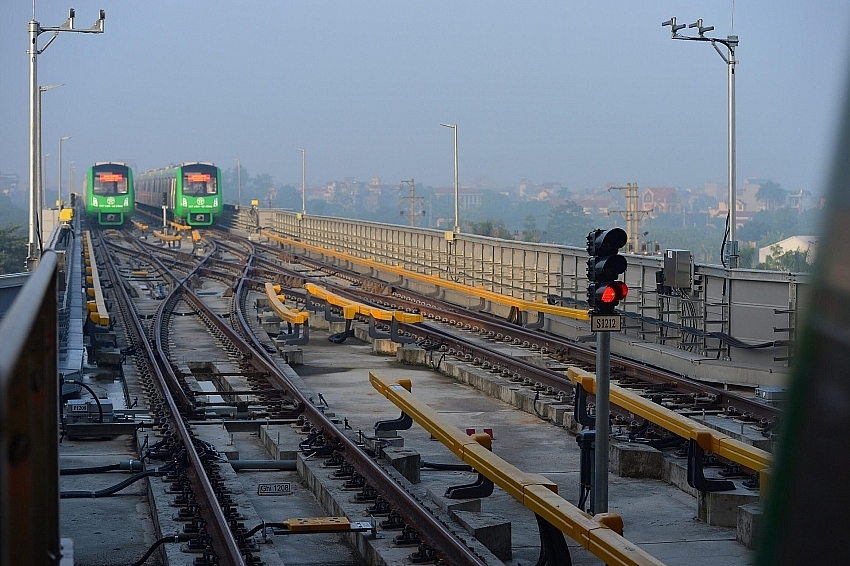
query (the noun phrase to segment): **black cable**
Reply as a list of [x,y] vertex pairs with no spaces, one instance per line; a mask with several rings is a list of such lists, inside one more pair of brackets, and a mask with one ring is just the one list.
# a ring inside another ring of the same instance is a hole
[[158,468],[138,473],[131,477],[110,487],[95,491],[84,491],[80,490],[60,492],[60,499],[83,498],[95,498],[111,496],[139,480],[149,476],[159,477],[164,475],[176,466],[176,460]]
[[731,210],[727,213],[726,224],[723,241],[721,248],[720,256],[721,258],[721,262],[724,268],[728,267],[724,259],[724,255],[726,244],[727,238],[730,232],[730,228]]
[[200,535],[181,533],[174,535],[168,536],[158,539],[137,562],[133,563],[132,566],[142,566],[158,547],[169,542],[183,542],[191,540],[198,537]]
[[60,476],[73,475],[94,474],[103,473],[111,471],[120,470],[122,466],[119,464],[92,467],[74,468],[68,468],[60,469],[59,472]]

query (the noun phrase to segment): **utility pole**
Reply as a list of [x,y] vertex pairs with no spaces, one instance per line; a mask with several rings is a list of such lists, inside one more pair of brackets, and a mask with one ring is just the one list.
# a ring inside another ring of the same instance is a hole
[[[705,37],[704,34],[714,30],[714,26],[703,26],[703,20],[699,19],[691,24],[677,24],[675,16],[661,25],[671,27],[672,39],[695,41],[710,42],[712,46],[727,65],[727,79],[728,101],[727,117],[728,123],[728,185],[729,189],[728,202],[728,223],[729,269],[736,269],[738,265],[738,243],[736,239],[736,127],[735,102],[735,50],[739,43],[738,35],[728,35],[726,39],[719,38]],[[683,36],[677,32],[685,28],[697,28],[698,36]],[[727,54],[723,53],[717,45],[718,43],[727,47]]]
[[411,227],[415,227],[415,222],[417,214],[416,211],[416,205],[418,204],[421,211],[419,215],[425,215],[424,202],[424,197],[415,197],[415,183],[414,178],[410,180],[404,180],[398,188],[402,188],[405,184],[409,185],[410,192],[408,197],[401,197],[401,204],[403,205],[405,200],[409,200],[410,210],[407,214],[402,210],[401,215],[405,216],[409,219]]
[[302,185],[301,189],[302,195],[302,216],[306,214],[306,154],[305,149],[300,149],[296,149],[301,153],[302,159]]
[[241,162],[239,158],[235,158],[237,165],[237,211],[241,206]]
[[62,195],[62,177],[63,173],[62,168],[62,145],[65,140],[71,139],[71,136],[64,136],[59,138],[58,171],[59,175],[58,182],[58,193],[57,208],[61,210],[63,206]]
[[[33,18],[28,24],[28,43],[27,54],[29,61],[29,87],[30,103],[29,122],[29,228],[26,267],[29,271],[34,269],[40,255],[40,250],[37,244],[36,228],[37,224],[37,202],[38,180],[40,169],[39,158],[38,133],[39,88],[37,78],[37,58],[39,54],[43,53],[61,32],[94,33],[104,33],[105,10],[100,10],[98,19],[90,29],[74,29],[74,23],[75,13],[74,9],[70,9],[68,18],[60,27],[42,27],[35,17],[35,6],[33,2]],[[38,38],[42,33],[52,31],[53,35],[42,48],[38,48]]]
[[627,245],[627,251],[630,253],[640,253],[640,221],[645,217],[651,214],[653,210],[642,211],[638,209],[639,202],[638,187],[638,183],[627,183],[626,187],[614,187],[607,189],[610,191],[612,188],[618,190],[625,196],[627,203],[627,210],[613,210],[608,213],[618,213],[626,220],[628,240]]
[[456,234],[460,232],[459,221],[459,193],[458,170],[458,145],[457,124],[440,123],[441,126],[452,129],[454,134],[454,226],[453,230]]

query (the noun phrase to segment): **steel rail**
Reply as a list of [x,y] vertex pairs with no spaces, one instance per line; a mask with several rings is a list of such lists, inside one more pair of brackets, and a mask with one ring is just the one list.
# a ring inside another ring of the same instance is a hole
[[[172,424],[180,439],[186,452],[190,465],[187,469],[187,474],[200,503],[199,510],[206,523],[206,527],[212,539],[211,543],[223,566],[245,566],[242,554],[219,505],[213,489],[203,470],[203,464],[193,442],[193,438],[180,415],[176,402],[171,394],[161,367],[163,360],[157,358],[153,350],[139,319],[135,314],[132,301],[123,284],[117,284],[112,287],[118,290],[121,299],[118,303],[124,319],[131,323],[128,329],[135,333],[137,342],[142,345],[147,354],[151,369],[158,381],[159,389],[169,408]],[[107,265],[114,282],[120,281],[120,276],[111,256],[107,255]],[[175,287],[171,294],[179,292],[179,287]],[[164,302],[158,313],[166,307]],[[170,364],[163,364],[170,369]]]
[[[411,519],[410,524],[416,528],[424,539],[429,541],[438,552],[443,554],[450,563],[462,566],[485,566],[487,562],[478,556],[455,534],[428,511],[381,467],[359,448],[354,441],[338,431],[335,425],[304,396],[282,373],[263,348],[247,343],[242,335],[243,331],[258,345],[240,309],[238,317],[243,327],[241,332],[226,323],[193,292],[183,286],[184,299],[206,315],[207,319],[235,345],[245,356],[245,361],[268,374],[267,379],[273,387],[285,390],[293,396],[310,421],[334,437],[341,446],[347,461],[353,465],[364,478],[379,490],[390,503],[397,507],[401,514]],[[243,279],[239,278],[235,291],[236,301],[243,292]],[[173,276],[169,269],[154,258],[167,273]],[[186,278],[190,277],[198,270],[199,265]],[[247,272],[250,266],[246,264],[243,273]]]

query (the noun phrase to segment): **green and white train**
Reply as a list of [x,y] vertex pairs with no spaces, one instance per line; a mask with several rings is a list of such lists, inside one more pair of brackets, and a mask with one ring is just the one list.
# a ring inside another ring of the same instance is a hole
[[134,186],[132,169],[122,162],[98,162],[87,170],[85,182],[85,201],[86,213],[94,219],[100,226],[120,226],[133,214],[135,206]]
[[189,226],[210,226],[223,210],[223,200],[221,192],[221,173],[218,167],[208,162],[187,162],[177,166],[172,165],[164,168],[142,173],[137,176],[135,184],[136,196],[139,202],[157,208],[164,206],[173,211],[174,219],[183,219]]

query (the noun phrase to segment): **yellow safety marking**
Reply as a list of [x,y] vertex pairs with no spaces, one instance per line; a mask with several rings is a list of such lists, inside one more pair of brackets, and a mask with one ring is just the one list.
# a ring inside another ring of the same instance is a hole
[[267,297],[272,308],[280,318],[289,323],[296,324],[305,324],[308,320],[309,314],[303,311],[301,312],[292,310],[285,306],[275,290],[275,286],[270,283],[265,283],[265,288]]
[[[617,406],[648,420],[681,437],[695,440],[703,450],[707,450],[755,471],[762,473],[771,464],[771,453],[744,443],[720,432],[702,425],[695,421],[624,388],[611,383],[610,388],[610,401]],[[596,379],[594,374],[578,368],[568,368],[568,377],[575,383],[580,384],[587,392],[596,393]]]
[[102,325],[108,325],[110,320],[108,311],[106,308],[99,277],[96,261],[94,261],[94,254],[92,240],[88,231],[83,231],[83,249],[86,256],[88,265],[86,269],[87,276],[86,281],[91,287],[87,289],[87,295],[94,297],[94,301],[87,302],[87,307],[90,312],[89,318],[95,323]]
[[65,208],[60,211],[59,217],[59,221],[68,223],[72,221],[73,219],[74,212],[72,208]]
[[159,231],[153,231],[153,235],[157,238],[163,241],[170,242],[179,241],[183,238],[179,235],[167,235]]
[[394,310],[387,310],[367,305],[341,297],[331,292],[324,288],[309,282],[306,282],[305,287],[310,294],[318,297],[333,305],[343,309],[343,315],[346,320],[351,320],[358,314],[366,316],[371,316],[377,320],[391,321],[394,318],[400,322],[409,324],[413,324],[423,322],[424,317],[421,313],[417,314]]
[[136,271],[131,271],[131,275],[137,277],[147,277],[149,274],[149,272],[145,270],[140,270]]
[[322,532],[333,531],[348,531],[351,527],[349,520],[344,517],[316,517],[314,518],[294,518],[283,521],[284,526],[291,532],[305,532],[318,531]]
[[550,305],[542,302],[518,299],[487,290],[482,287],[472,287],[430,275],[413,272],[400,267],[381,263],[372,259],[356,257],[344,252],[337,252],[327,248],[312,245],[292,239],[280,236],[268,230],[263,230],[262,234],[280,243],[294,246],[343,259],[379,270],[427,283],[440,288],[450,289],[484,299],[494,303],[515,307],[520,311],[544,313],[582,321],[589,321],[589,310]]
[[389,383],[371,371],[369,377],[373,387],[397,406],[433,436],[439,439],[455,454],[531,510],[595,555],[603,560],[608,566],[658,566],[662,563],[611,529],[608,525],[619,526],[614,514],[606,514],[598,520],[569,503],[550,488],[553,484],[538,474],[525,473],[497,456],[463,433],[426,404],[418,400],[402,385]]
[[146,231],[148,229],[148,225],[147,225],[135,220],[132,220],[132,222],[138,229],[142,231]]
[[200,242],[202,238],[200,232],[197,230],[192,230],[191,234],[193,242],[198,243],[196,242]]

